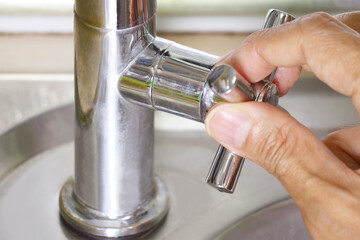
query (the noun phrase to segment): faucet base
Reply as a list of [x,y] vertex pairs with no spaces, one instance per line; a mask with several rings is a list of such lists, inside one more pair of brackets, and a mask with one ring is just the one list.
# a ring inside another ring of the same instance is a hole
[[157,227],[162,221],[167,214],[169,205],[168,191],[164,183],[159,178],[155,177],[155,193],[153,198],[135,211],[121,216],[107,216],[96,210],[83,205],[77,201],[73,194],[74,179],[68,180],[61,189],[60,196],[60,212],[62,217],[70,226],[83,233],[96,236],[113,238],[129,236],[138,236],[146,234]]

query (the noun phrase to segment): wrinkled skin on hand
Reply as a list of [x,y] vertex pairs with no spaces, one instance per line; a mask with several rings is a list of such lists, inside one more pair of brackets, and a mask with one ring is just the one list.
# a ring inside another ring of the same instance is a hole
[[[323,140],[318,139],[312,132],[286,113],[266,103],[245,102],[220,104],[214,107],[207,116],[205,123],[210,135],[230,150],[255,162],[279,179],[299,207],[304,221],[313,239],[360,239],[360,126],[332,133]],[[224,56],[220,61],[230,64],[249,82],[254,83],[266,77],[278,66],[275,81],[279,89],[280,95],[285,95],[297,79],[302,69],[312,71],[319,79],[338,92],[351,98],[356,109],[360,114],[360,12],[352,12],[333,17],[325,13],[316,13],[304,16],[281,26],[253,33],[236,49]]]

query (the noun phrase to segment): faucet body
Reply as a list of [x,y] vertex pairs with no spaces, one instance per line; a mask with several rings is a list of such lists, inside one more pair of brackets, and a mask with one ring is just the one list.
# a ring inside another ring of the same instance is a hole
[[217,57],[164,40],[156,37],[156,0],[76,0],[75,5],[74,37],[75,41],[75,99],[76,117],[75,140],[75,177],[67,182],[63,187],[60,194],[60,211],[63,218],[72,226],[81,231],[92,235],[110,237],[136,236],[150,230],[161,222],[168,210],[168,194],[165,184],[157,177],[153,175],[154,109],[160,109],[200,121],[203,114],[200,109],[202,92],[207,74],[215,63]]
[[[117,78],[129,64],[151,41],[150,37],[154,34],[155,24],[154,1],[149,1],[142,11],[146,11],[148,15],[143,12],[134,13],[135,1],[91,1],[77,0],[75,7],[75,89],[76,116],[75,161],[75,179],[74,194],[78,201],[107,215],[121,215],[133,210],[144,201],[151,198],[154,193],[152,161],[153,149],[153,111],[129,104],[126,100],[119,95],[117,88]],[[118,15],[116,9],[123,11],[129,10]],[[142,18],[133,17],[141,13]],[[124,14],[129,14],[126,19]],[[146,28],[147,34],[143,33]]]
[[168,208],[168,196],[166,187],[161,180],[153,177],[153,159],[154,115],[153,111],[130,103],[119,95],[117,88],[118,77],[137,56],[151,42],[155,33],[156,11],[156,1],[152,0],[143,1],[129,0],[116,1],[112,0],[76,0],[75,5],[74,35],[75,41],[75,94],[76,116],[75,143],[75,179],[65,184],[60,195],[60,204],[61,214],[67,222],[84,232],[94,235],[110,237],[133,235],[149,230],[165,216]]
[[[262,83],[254,88],[242,78],[229,66],[214,67],[218,57],[156,37],[156,0],[75,0],[75,9],[74,33],[75,41],[75,99],[76,117],[75,140],[75,178],[66,182],[60,193],[60,212],[65,221],[77,229],[87,234],[108,237],[138,236],[151,230],[163,220],[169,208],[168,192],[164,183],[153,172],[154,114],[154,110],[160,110],[198,121],[203,122],[207,113],[217,102],[227,100],[231,94],[232,101],[247,101],[264,96],[267,83]],[[223,184],[222,179],[237,179],[238,173],[229,164],[219,166],[211,178],[215,184]],[[237,181],[230,180],[232,189]],[[228,171],[236,177],[227,177]],[[223,90],[218,97],[219,88]]]

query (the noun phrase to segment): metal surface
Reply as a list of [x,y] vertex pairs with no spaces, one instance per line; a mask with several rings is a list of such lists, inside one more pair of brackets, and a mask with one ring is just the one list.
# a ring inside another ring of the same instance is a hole
[[[229,102],[240,102],[254,100],[252,101],[265,102],[277,106],[279,96],[276,85],[272,83],[277,69],[274,70],[267,80],[257,83],[252,86],[231,67],[227,65],[221,65],[214,68],[210,74],[208,79],[209,83],[209,88],[222,98]],[[228,193],[233,193],[235,189],[245,158],[236,155],[220,145],[215,156],[209,172],[206,179],[206,182],[220,191]],[[268,11],[263,28],[265,29],[277,26],[293,20],[295,18],[289,14],[279,10],[273,9]]]
[[[162,222],[168,211],[168,190],[159,178],[154,178],[153,170],[154,128],[154,109],[165,111],[195,120],[202,121],[210,107],[217,102],[218,96],[205,87],[208,74],[218,58],[208,54],[160,39],[156,39],[155,27],[156,19],[156,0],[126,0],[122,1],[108,0],[76,0],[75,5],[75,21],[74,25],[75,47],[75,175],[74,180],[67,180],[60,193],[60,214],[69,225],[86,234],[101,237],[135,237],[153,230]],[[255,100],[262,101],[272,100],[277,103],[276,91],[265,81],[260,84]],[[241,162],[237,165],[237,173],[241,168]],[[232,182],[236,184],[237,175]],[[141,103],[136,105],[129,101]]]
[[[74,187],[64,187],[73,190],[73,195],[63,191],[60,198],[61,214],[70,224],[83,231],[95,235],[111,237],[126,236],[147,231],[151,228],[144,222],[152,222],[154,227],[166,215],[168,199],[160,201],[154,200],[166,194],[165,184],[155,186],[153,178],[153,110],[160,110],[202,122],[210,108],[219,101],[216,91],[211,91],[206,87],[208,76],[218,57],[156,37],[155,29],[156,13],[156,0],[140,0],[110,1],[93,0],[91,1],[77,0],[75,4],[75,96],[76,118],[75,155],[75,174]],[[233,192],[242,164],[243,159],[231,153],[217,154],[219,162],[225,160],[238,163],[234,165],[224,164],[224,166],[236,166],[236,171],[230,167],[228,173],[220,168],[221,176],[232,180],[226,192]],[[276,10],[269,13],[266,26],[272,26],[287,21],[287,15]],[[258,92],[265,97],[257,101],[276,100],[266,86]],[[135,218],[135,223],[129,223],[127,231],[123,219]],[[87,214],[91,218],[83,216],[82,212],[96,212],[96,214]],[[149,204],[156,209],[162,209],[162,212],[149,210]],[[238,90],[246,91],[246,85]],[[83,207],[74,208],[76,204]],[[229,174],[237,174],[228,178]]]
[[160,38],[156,38],[138,57],[128,70],[120,77],[118,84],[118,89],[122,96],[133,103],[155,110],[159,110],[190,119],[202,122],[205,114],[202,100],[204,87],[208,74],[218,58],[218,57]]
[[[76,111],[75,150],[75,180],[64,187],[60,197],[61,214],[68,223],[80,230],[97,236],[116,237],[141,234],[160,223],[168,210],[165,185],[160,183],[154,185],[153,168],[153,110],[160,110],[202,122],[210,108],[220,100],[214,91],[210,91],[207,87],[208,76],[218,57],[162,39],[156,38],[155,27],[156,16],[155,12],[156,0],[145,0],[107,1],[94,0],[90,1],[78,0],[75,4],[75,105]],[[265,84],[258,94],[262,95],[268,89]],[[218,156],[232,156],[228,159],[239,158],[232,153]],[[239,157],[240,164],[235,164],[240,170],[242,165]],[[134,221],[123,221],[123,219],[134,219]],[[237,181],[232,181],[234,187]]]
[[[203,128],[189,131],[182,127],[180,131],[155,131],[155,173],[167,183],[171,208],[164,225],[144,239],[169,239],[173,240],[190,239],[208,240],[229,233],[229,229],[248,229],[251,233],[269,230],[268,225],[258,223],[242,228],[243,218],[263,207],[289,196],[276,179],[254,164],[247,160],[238,187],[242,189],[232,195],[222,194],[204,185],[202,176],[206,173],[210,158],[217,143],[209,138]],[[74,119],[72,106],[65,106],[43,115],[37,116],[0,135],[0,168],[2,169],[0,185],[0,239],[8,240],[31,239],[54,239],[89,239],[89,236],[84,236],[70,228],[59,219],[58,193],[64,182],[73,174],[74,160],[74,143],[70,141],[73,137]],[[333,130],[360,123],[359,117],[350,99],[338,94],[316,79],[300,79],[282,100],[281,105],[288,109],[292,115],[321,138]],[[31,81],[0,81],[1,118],[9,119],[2,129],[7,129],[18,121],[17,112],[26,113],[25,120],[29,117],[71,101],[72,86],[69,82]],[[291,215],[286,211],[277,218],[268,218],[268,223],[275,222],[270,227],[280,231],[272,231],[273,239],[294,239],[286,228],[281,229],[274,227],[287,226],[295,231],[303,231],[303,225],[285,220]],[[166,128],[178,129],[182,119],[174,126],[173,116],[160,114],[155,118],[168,117],[161,122],[170,125]],[[12,96],[17,96],[17,108],[8,108],[13,102]],[[239,240],[244,232],[234,231],[232,236]],[[19,94],[19,86],[26,88]],[[257,239],[269,239],[269,237],[261,237]]]
[[[73,136],[73,106],[69,105],[38,116],[9,131],[9,133],[20,135],[27,144],[15,145],[17,151],[12,153],[0,151],[0,158],[2,163],[6,158],[6,176],[0,183],[0,239],[8,240],[29,239],[92,239],[92,236],[84,235],[74,230],[61,220],[59,216],[58,194],[62,184],[73,174],[74,158],[74,143],[70,140]],[[278,182],[270,175],[254,164],[247,165],[246,181],[242,182],[249,187],[237,195],[232,196],[219,194],[203,184],[202,174],[205,174],[213,148],[218,144],[209,138],[205,131],[162,132],[158,131],[155,138],[155,172],[168,183],[171,209],[164,224],[160,228],[144,238],[149,239],[211,239],[220,231],[230,225],[239,218],[265,205],[287,196],[286,192]],[[39,141],[33,138],[32,130],[34,121],[40,126],[58,126],[54,128],[44,127],[36,130],[37,134],[46,137],[46,141]],[[5,148],[4,143],[13,144],[7,134],[0,136],[1,149]],[[64,133],[60,135],[51,134],[55,129]],[[32,157],[28,157],[30,149]],[[213,216],[218,216],[215,222]]]
[[[219,64],[212,69],[208,76],[206,88],[208,88],[227,102],[240,102],[256,100],[257,96],[264,95],[262,89],[253,88],[241,75],[236,72],[234,68],[226,64]],[[206,179],[206,182],[211,186],[222,192],[233,193],[235,189],[245,159],[229,151],[223,146],[219,145]],[[259,86],[262,85],[260,82]]]
[[[277,106],[278,100],[278,94],[275,86],[268,82],[263,81],[252,86],[243,79],[231,66],[222,64],[214,66],[217,57],[156,37],[153,42],[138,56],[127,70],[122,73],[118,83],[118,89],[122,96],[132,103],[154,110],[159,110],[197,121],[203,122],[208,111],[219,101],[239,102],[252,100],[268,102]],[[228,192],[233,192],[244,159],[226,151],[224,147],[220,147],[217,156],[219,162],[224,161],[224,165],[215,163],[209,176],[207,182],[219,189]]]
[[122,0],[118,1],[110,0],[76,0],[74,10],[77,17],[87,24],[103,30],[117,30],[126,29],[147,23],[152,18],[153,18],[156,12],[156,0]]
[[[102,0],[94,0],[88,1],[78,0],[75,4],[75,21],[74,25],[75,47],[75,108],[76,116],[75,139],[75,169],[74,186],[63,189],[73,189],[73,195],[63,191],[60,200],[61,214],[68,223],[89,234],[110,237],[116,237],[141,234],[156,226],[165,216],[168,210],[167,190],[165,185],[154,179],[153,172],[153,120],[154,116],[153,111],[129,103],[120,96],[117,89],[117,81],[118,77],[135,57],[152,41],[155,34],[155,0],[144,1],[126,0],[122,1]],[[74,208],[77,204],[83,207]],[[123,219],[133,219],[127,222]],[[90,212],[97,214],[86,214]]]
[[229,151],[223,146],[219,145],[218,149],[211,166],[206,181],[209,184],[213,187],[219,190],[220,192],[233,193],[237,184],[240,173],[244,163],[244,158],[240,157]]
[[[114,237],[127,235],[126,236],[138,237],[150,231],[162,221],[168,210],[168,191],[161,179],[154,177],[155,192],[154,197],[145,202],[129,215],[113,216],[104,215],[104,213],[90,208],[77,200],[75,195],[73,193],[73,186],[74,184],[72,179],[65,184],[61,190],[59,201],[61,210],[70,212],[62,212],[62,215],[66,221],[78,230],[89,235]],[[138,226],[141,226],[142,231],[139,232]],[[84,223],[88,224],[85,227]]]
[[282,11],[275,9],[270,9],[267,14],[264,24],[263,29],[272,28],[270,27],[278,26],[285,23],[289,22],[295,19],[293,16],[283,11]]
[[[270,103],[277,106],[278,100],[278,93],[275,85],[271,85],[276,69],[270,77],[270,81],[258,83],[251,87],[231,66],[225,65],[214,66],[216,62],[217,57],[156,37],[134,61],[127,70],[122,73],[118,83],[118,88],[121,95],[133,103],[155,110],[160,110],[198,121],[202,122],[210,108],[220,101],[239,102],[251,100]],[[207,182],[219,190],[230,193],[234,191],[244,158],[227,151],[224,147],[220,146],[217,153],[207,178]],[[270,10],[266,18],[264,28],[280,25],[294,19],[289,14],[276,10]]]
[[[71,105],[66,107],[61,107],[51,111],[44,115],[40,119],[36,117],[29,119],[26,124],[22,124],[11,130],[4,133],[0,139],[0,180],[4,179],[9,174],[26,160],[41,152],[60,144],[67,142],[73,139],[73,130],[67,126],[73,126],[74,122],[73,115],[74,107]],[[61,121],[53,121],[53,119],[61,119]],[[40,134],[45,130],[47,134]]]
[[236,240],[240,238],[243,240],[252,240],[265,239],[269,240],[288,239],[293,239],[310,240],[312,239],[307,230],[300,213],[299,209],[291,199],[284,200],[264,208],[246,217],[227,229],[214,239],[219,240]]
[[254,90],[249,82],[246,81],[241,75],[237,73],[235,69],[229,65],[225,64],[218,64],[212,69],[207,78],[207,82],[209,87],[212,91],[223,99],[228,102],[241,102],[254,100],[256,97]]
[[[252,85],[246,84],[244,79],[238,75],[234,84],[227,84],[221,89],[216,87],[216,83],[220,85],[222,80],[211,79],[213,78],[222,78],[222,75],[215,73],[219,70],[220,72],[227,71],[233,71],[231,66],[222,64],[215,67],[209,75],[209,88],[214,89],[213,91],[222,98],[230,102],[241,100],[242,101],[249,101],[251,100],[261,102],[265,102],[278,107],[278,102],[279,96],[276,85],[267,80],[262,81]],[[211,186],[222,192],[229,193],[233,193],[237,184],[245,158],[236,155],[228,150],[220,144],[213,161],[206,179],[206,182]],[[228,90],[225,90],[226,86]],[[211,82],[215,84],[214,86]]]
[[[21,75],[17,76],[15,75],[13,80],[0,80],[0,112],[2,113],[0,117],[0,135],[8,129],[15,126],[25,120],[35,116],[45,111],[53,109],[54,107],[73,102],[74,97],[73,82],[73,76],[69,75],[66,76],[48,75],[41,74],[40,76],[31,74],[27,75]],[[46,81],[37,80],[45,77]],[[70,77],[70,81],[66,80],[68,77]],[[5,75],[2,79],[7,79]],[[31,81],[29,78],[36,79]]]

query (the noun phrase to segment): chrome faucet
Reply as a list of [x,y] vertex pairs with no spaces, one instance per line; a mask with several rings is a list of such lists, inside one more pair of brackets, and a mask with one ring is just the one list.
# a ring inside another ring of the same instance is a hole
[[[164,183],[153,174],[154,110],[160,110],[198,121],[203,122],[208,111],[219,101],[247,101],[251,100],[264,101],[277,105],[277,88],[268,79],[251,87],[231,66],[223,64],[216,65],[218,57],[156,37],[156,0],[76,0],[74,9],[75,15],[74,29],[75,41],[75,99],[76,113],[75,146],[75,178],[66,182],[60,193],[60,212],[65,221],[75,228],[87,234],[98,236],[111,237],[137,236],[148,232],[160,223],[166,215],[169,207],[168,192]],[[215,164],[225,158],[216,158],[208,182],[220,189],[230,189],[224,182],[238,177],[240,169],[232,171],[231,160],[238,157],[232,154],[230,158],[225,159],[230,164]],[[271,16],[285,14],[287,21],[291,18],[286,14],[273,9]]]

